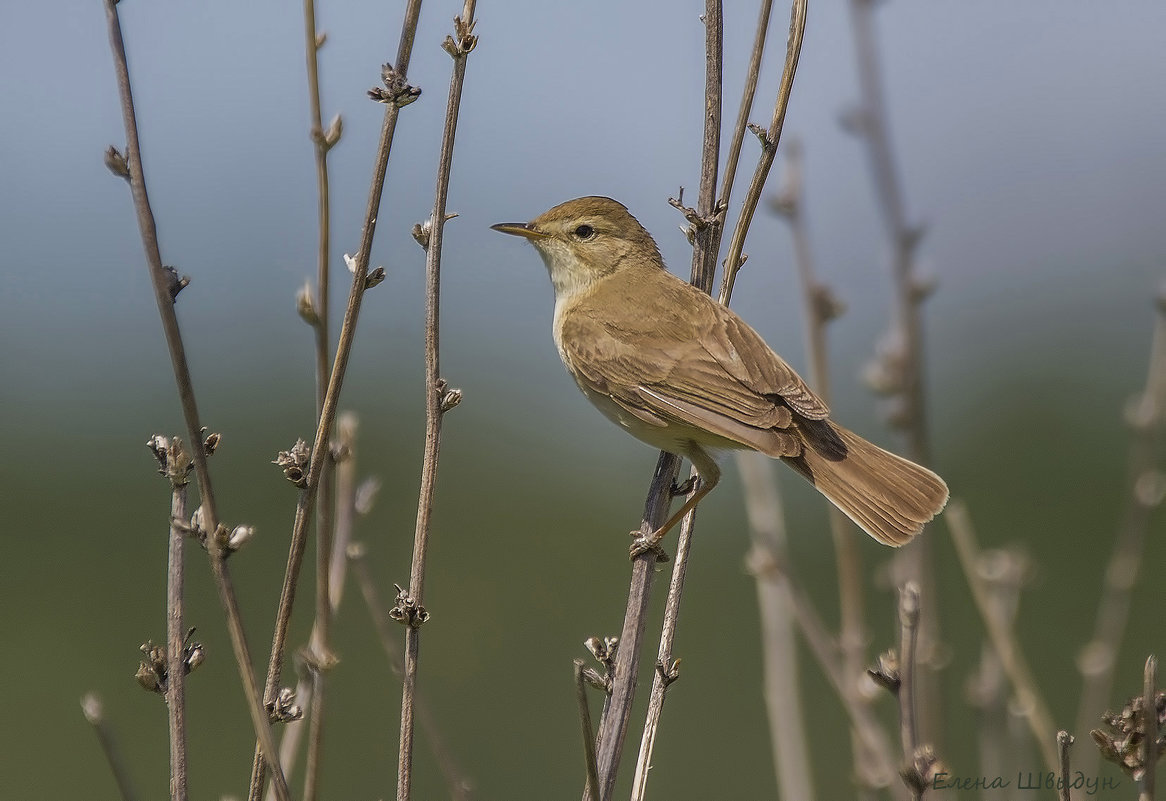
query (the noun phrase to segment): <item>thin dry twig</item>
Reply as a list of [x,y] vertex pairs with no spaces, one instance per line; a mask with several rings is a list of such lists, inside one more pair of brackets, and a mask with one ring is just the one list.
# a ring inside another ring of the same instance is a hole
[[[695,509],[682,523],[666,604],[657,662],[633,785],[632,798],[638,800],[644,797],[654,744],[667,688],[678,676],[672,652],[695,520]],[[762,142],[762,153],[744,202],[742,213],[733,231],[726,268],[726,276],[738,269],[742,261],[740,251],[772,162],[780,136],[804,33],[806,0],[795,0],[791,10],[791,25],[785,65],[770,127],[760,138]],[[701,200],[714,198],[719,139],[708,136],[708,125],[719,122],[721,84],[720,65],[723,54],[721,8],[719,1],[709,0],[706,9],[706,134],[702,165]],[[703,249],[710,225],[702,230],[698,225],[694,239],[694,284],[698,266],[705,268],[709,257],[716,255]],[[719,301],[727,306],[732,290],[732,279],[723,282]],[[709,284],[701,288],[711,292],[712,274],[707,274]],[[714,92],[717,111],[715,118],[711,112]],[[724,211],[714,208],[712,216],[717,217]],[[711,227],[720,230],[719,222]]]
[[165,692],[168,719],[171,769],[170,780],[170,801],[184,801],[188,798],[185,681],[187,671],[186,630],[184,619],[184,599],[185,541],[189,532],[178,522],[188,520],[187,501],[187,478],[190,462],[179,438],[175,437],[170,440],[172,450],[168,455],[167,466],[172,487],[171,513],[169,531],[167,579],[167,680]]
[[1056,729],[1049,709],[1039,690],[1013,632],[996,612],[989,593],[976,569],[981,560],[977,539],[965,506],[960,500],[952,500],[944,514],[958,557],[991,643],[1001,661],[1002,666],[1019,700],[1027,722],[1048,770],[1055,773],[1059,768],[1059,760],[1053,744]]
[[461,16],[455,18],[455,35],[446,37],[442,46],[454,61],[447,105],[438,170],[434,205],[424,240],[426,255],[426,311],[425,346],[426,434],[408,598],[410,613],[401,621],[406,624],[397,795],[398,801],[408,801],[412,791],[414,709],[419,653],[419,627],[427,617],[423,604],[427,557],[443,415],[461,400],[460,390],[449,389],[440,375],[439,354],[440,273],[444,227],[447,220],[447,200],[457,126],[468,56],[476,46],[475,25],[475,0],[465,0]]
[[[339,140],[341,133],[341,119],[338,115],[327,132],[323,129],[319,77],[319,52],[326,38],[317,33],[315,0],[304,0],[305,52],[311,122],[310,135],[313,145],[318,197],[318,238],[316,298],[313,328],[315,340],[317,427],[323,418],[329,380],[330,226],[330,188],[327,155]],[[332,610],[330,586],[334,504],[334,486],[332,461],[326,458],[322,465],[316,514],[316,606],[312,637],[309,646],[312,681],[308,718],[309,733],[304,775],[304,801],[315,801],[319,791],[325,712],[325,675],[335,660],[330,651],[330,627]],[[329,426],[326,443],[331,441],[332,431]]]
[[[396,65],[385,65],[381,73],[387,89],[370,92],[371,96],[386,105],[362,230],[360,245],[352,266],[353,280],[311,452],[305,485],[298,498],[283,585],[277,611],[263,699],[270,706],[278,694],[285,654],[286,638],[306,546],[308,522],[312,516],[330,448],[328,444],[339,401],[339,396],[355,335],[356,326],[364,294],[369,287],[369,261],[386,173],[400,108],[416,99],[420,91],[408,85],[406,78],[422,0],[410,0],[404,14]],[[258,801],[264,784],[264,769],[257,758],[253,764],[249,801]]]
[[703,18],[706,36],[705,56],[704,124],[703,128],[701,170],[695,221],[693,225],[693,251],[691,283],[707,293],[711,293],[719,244],[719,232],[723,224],[723,209],[719,207],[716,196],[720,149],[722,106],[723,34],[723,13],[721,0],[706,0]]
[[682,520],[673,569],[668,590],[657,658],[633,781],[632,800],[641,801],[645,797],[649,772],[652,766],[652,755],[667,690],[670,685],[679,678],[679,660],[673,659],[672,652],[686,572],[686,566],[690,551],[695,520],[695,509]]
[[103,703],[96,693],[89,692],[81,700],[81,706],[84,715],[93,728],[112,772],[122,801],[136,801],[140,797],[135,788],[131,779],[115,735],[104,715]]
[[[996,652],[989,642],[983,642],[980,661],[967,686],[969,704],[977,709],[977,734],[981,776],[1008,776],[1032,761],[1025,753],[1028,747],[1028,731],[1010,711],[1008,681]],[[1029,561],[1023,552],[1013,549],[991,549],[983,552],[975,569],[985,588],[996,616],[1009,628],[1014,627],[1018,614],[1021,591],[1030,572]]]
[[584,662],[579,659],[574,659],[574,677],[576,689],[576,698],[580,716],[581,732],[584,750],[585,766],[587,776],[584,797],[586,801],[598,801],[597,795],[599,784],[594,738],[584,676],[585,668]]
[[[306,542],[307,525],[314,509],[324,464],[329,452],[328,435],[336,414],[339,395],[355,334],[356,323],[369,276],[368,268],[372,241],[399,110],[407,101],[387,102],[361,236],[361,242],[353,266],[353,281],[325,396],[325,400],[312,447],[307,480],[297,505],[287,568],[279,606],[265,692],[268,702],[278,692],[279,676],[282,669],[287,629]],[[404,83],[422,0],[411,0],[406,9],[396,67],[388,67],[384,70],[386,83]]]
[[761,145],[761,153],[743,202],[742,210],[734,228],[727,253],[719,298],[722,303],[727,304],[731,296],[736,276],[744,262],[743,247],[779,145],[803,41],[808,7],[806,0],[794,0],[791,9],[791,18],[783,72],[769,127],[764,129],[757,125],[752,128]]
[[[330,601],[330,614],[333,618],[340,610],[348,563],[345,550],[351,540],[357,514],[356,449],[357,416],[350,411],[338,415],[337,451],[340,455],[336,467],[336,514],[332,553],[329,561],[331,574],[329,579]],[[286,726],[280,744],[280,760],[286,772],[293,772],[304,728],[301,722],[296,721]],[[313,708],[315,676],[317,672],[310,667],[299,679],[294,694],[302,705]],[[316,653],[317,632],[314,626],[309,639],[308,653]],[[267,799],[273,798],[269,789]]]
[[[389,610],[382,600],[374,580],[365,561],[365,549],[362,543],[353,542],[347,547],[346,558],[351,564],[353,575],[372,619],[377,636],[394,675],[403,676],[402,646],[393,629]],[[439,729],[422,692],[418,688],[414,701],[416,718],[444,777],[451,798],[455,801],[472,801],[472,783],[465,775],[455,761]]]
[[[718,208],[728,209],[745,134],[748,128],[748,118],[751,114],[763,56],[767,40],[773,0],[761,0],[749,66],[746,73],[745,84],[722,178],[722,184],[718,204]],[[719,252],[723,230],[723,216],[718,227],[714,251]]]
[[[916,655],[920,609],[919,589],[912,581],[901,587],[899,605],[900,633],[898,685],[896,692],[899,708],[899,726],[902,751],[906,760],[912,760],[919,749],[919,741],[916,723],[915,697]],[[923,788],[905,775],[909,790],[915,799],[922,798]]]
[[[715,274],[719,225],[723,222],[723,209],[718,209],[716,196],[721,126],[721,104],[723,51],[722,9],[720,0],[707,0],[703,23],[706,31],[704,113],[701,172],[697,209],[684,209],[682,196],[669,202],[684,212],[690,223],[689,231],[693,245],[691,284],[710,294]],[[610,799],[617,776],[634,698],[653,575],[659,554],[654,550],[634,557],[627,607],[613,674],[612,688],[601,717],[597,737],[599,788],[598,797],[603,801]],[[664,520],[672,495],[671,489],[679,473],[680,458],[661,451],[649,489],[641,529],[645,536],[654,531]],[[684,563],[695,517],[690,513],[681,526],[678,542],[678,564],[673,574],[673,582],[683,585]],[[652,728],[646,723],[645,734]]]
[[792,606],[788,582],[783,571],[762,569],[765,564],[786,562],[786,535],[784,517],[774,466],[768,458],[758,453],[737,453],[736,461],[742,482],[752,545],[746,561],[750,572],[754,575],[757,589],[762,649],[764,690],[773,748],[773,764],[780,800],[813,799],[812,768],[807,749],[807,736],[798,678],[799,672]]
[[[655,551],[648,551],[633,558],[627,605],[611,675],[612,685],[602,713],[596,737],[597,760],[599,775],[601,801],[609,799],[614,785],[630,719],[638,674],[639,663],[646,627],[648,609],[658,555]],[[672,497],[671,488],[677,479],[680,457],[661,451],[650,486],[640,529],[641,535],[648,536],[665,521]]]
[[875,765],[872,774],[875,778],[873,786],[877,788],[889,788],[897,797],[904,798],[907,792],[902,784],[891,784],[892,778],[898,774],[885,731],[874,717],[869,705],[857,697],[859,692],[857,683],[843,674],[840,646],[827,630],[805,592],[800,586],[794,574],[787,570],[767,552],[753,552],[758,557],[751,561],[750,570],[756,575],[781,574],[787,586],[793,617],[818,665],[841,701],[854,729],[871,755]]
[[[791,140],[785,148],[786,160],[782,186],[771,204],[772,209],[789,223],[794,249],[794,258],[802,294],[807,357],[810,368],[810,385],[828,406],[832,403],[826,342],[827,325],[844,311],[844,305],[836,297],[828,285],[820,282],[816,275],[804,210],[801,147],[797,140]],[[836,556],[840,614],[840,639],[846,675],[856,677],[863,676],[866,640],[861,557],[853,535],[853,527],[841,511],[827,502],[829,526]],[[857,734],[852,731],[852,755],[856,781],[860,788],[873,789],[876,778],[870,771],[872,762]],[[866,697],[858,693],[855,700],[862,703]]]
[[[1092,637],[1079,654],[1077,663],[1084,680],[1077,715],[1076,731],[1088,731],[1103,711],[1112,690],[1118,652],[1129,619],[1132,591],[1138,580],[1152,513],[1163,497],[1163,483],[1159,463],[1166,413],[1166,284],[1162,284],[1156,302],[1157,311],[1144,389],[1130,400],[1125,411],[1125,420],[1133,432],[1128,458],[1126,505],[1106,570]],[[1095,775],[1100,755],[1093,748],[1078,757],[1079,768],[1086,775]]]
[[200,496],[203,521],[208,532],[207,545],[216,585],[227,620],[232,648],[240,675],[248,708],[264,760],[272,774],[280,801],[288,801],[290,795],[278,758],[268,716],[260,695],[226,558],[227,552],[220,536],[220,523],[210,478],[205,449],[194,445],[204,441],[187,360],[174,306],[175,296],[184,284],[174,281],[174,273],[163,266],[157,236],[156,226],[145,183],[130,77],[116,0],[104,0],[127,139],[126,154],[122,158],[132,193],[147,263],[168,348],[188,434]]
[[1062,730],[1057,733],[1057,738],[1060,766],[1060,781],[1058,792],[1060,801],[1071,801],[1070,764],[1070,748],[1075,738],[1066,731]]
[[1143,739],[1142,746],[1142,759],[1143,771],[1140,783],[1138,801],[1154,801],[1155,793],[1155,777],[1159,755],[1159,728],[1157,694],[1157,658],[1151,654],[1145,662],[1141,717]]
[[[909,224],[892,146],[873,19],[874,3],[869,0],[851,0],[852,24],[861,97],[861,108],[848,117],[851,131],[862,136],[878,202],[877,206],[891,247],[892,276],[895,295],[893,331],[875,366],[885,379],[883,389],[893,395],[895,404],[890,421],[905,432],[907,456],[922,465],[932,464],[926,413],[924,371],[924,346],[920,306],[933,288],[918,277],[916,253],[923,229]],[[920,629],[921,666],[917,688],[924,715],[921,726],[925,739],[938,744],[940,729],[940,695],[936,671],[929,667],[935,663],[939,631],[932,539],[920,536],[896,554],[896,569],[900,580],[913,580],[919,584],[924,612]]]

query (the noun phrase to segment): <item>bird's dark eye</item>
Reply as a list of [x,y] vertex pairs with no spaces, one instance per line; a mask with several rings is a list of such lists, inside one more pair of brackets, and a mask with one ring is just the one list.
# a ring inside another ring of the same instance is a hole
[[577,226],[574,230],[574,234],[580,239],[584,239],[584,240],[592,238],[595,234],[595,232],[592,226],[585,224]]

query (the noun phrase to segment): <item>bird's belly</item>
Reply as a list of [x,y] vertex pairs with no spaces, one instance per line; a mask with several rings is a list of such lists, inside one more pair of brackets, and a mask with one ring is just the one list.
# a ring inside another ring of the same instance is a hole
[[662,426],[649,423],[634,414],[616,402],[608,395],[590,388],[579,382],[580,389],[603,415],[641,441],[655,448],[686,457],[695,442],[707,451],[714,453],[744,447],[738,443],[717,436],[705,431],[698,430],[677,421],[668,421]]

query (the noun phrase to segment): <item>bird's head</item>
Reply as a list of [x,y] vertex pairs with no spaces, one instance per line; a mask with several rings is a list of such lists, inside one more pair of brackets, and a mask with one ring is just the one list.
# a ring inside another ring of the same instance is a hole
[[663,263],[658,247],[650,235],[622,204],[610,198],[598,196],[587,196],[568,201],[552,208],[527,223],[502,223],[492,226],[493,230],[525,238],[538,250],[546,265],[559,300],[589,286],[599,279],[623,270],[638,269],[663,269]]

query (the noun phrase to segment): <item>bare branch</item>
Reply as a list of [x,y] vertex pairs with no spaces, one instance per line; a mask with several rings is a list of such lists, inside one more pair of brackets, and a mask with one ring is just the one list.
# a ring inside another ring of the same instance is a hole
[[[338,427],[336,486],[337,508],[335,534],[330,562],[331,574],[329,579],[330,599],[330,613],[333,617],[339,612],[348,564],[345,550],[350,542],[357,513],[356,444],[357,417],[353,412],[339,414]],[[285,770],[290,773],[294,768],[304,726],[299,724],[285,726],[280,745],[280,758]],[[305,670],[296,686],[295,695],[305,705],[312,709],[314,694],[314,673]],[[307,650],[317,662],[322,652],[317,647],[317,632],[314,626]],[[269,790],[267,798],[272,798]]]
[[722,110],[723,18],[721,0],[706,0],[703,20],[705,27],[705,82],[701,170],[696,213],[705,224],[696,228],[694,235],[691,283],[710,294],[714,276],[724,210],[718,207],[716,194],[719,163]]
[[[927,423],[924,374],[924,347],[921,306],[933,287],[925,287],[918,275],[916,254],[923,228],[909,224],[892,146],[874,23],[874,4],[868,0],[851,0],[850,5],[861,99],[853,131],[861,135],[891,253],[894,300],[893,322],[882,355],[891,359],[894,375],[891,423],[905,432],[907,456],[917,463],[928,465],[932,463]],[[924,738],[938,744],[941,727],[939,723],[941,700],[934,662],[939,636],[938,610],[932,539],[919,537],[896,554],[896,582],[914,580],[920,587],[923,612],[920,631],[921,670],[918,685]]]
[[1059,760],[1053,744],[1055,733],[1053,719],[1033,677],[1013,632],[996,613],[990,597],[976,568],[981,558],[978,544],[966,507],[958,500],[952,500],[944,515],[964,573],[991,642],[1025,712],[1025,717],[1048,770],[1055,773],[1059,768]]
[[[909,582],[900,589],[899,612],[900,628],[899,669],[896,693],[899,706],[899,725],[902,751],[906,760],[910,761],[920,748],[916,724],[915,691],[916,653],[920,608],[919,589],[913,582]],[[912,777],[904,776],[915,798],[921,798],[923,791],[920,782],[912,781]]]
[[[1076,664],[1084,677],[1076,721],[1076,731],[1088,731],[1103,711],[1112,691],[1118,653],[1129,619],[1132,592],[1138,580],[1152,513],[1162,500],[1163,482],[1160,471],[1161,446],[1166,420],[1166,287],[1164,283],[1156,300],[1157,311],[1144,389],[1130,400],[1125,412],[1125,419],[1133,433],[1128,456],[1126,504],[1105,573],[1102,594],[1098,607],[1092,637],[1079,654]],[[1099,755],[1093,748],[1078,757],[1079,768],[1088,776],[1096,773]]]
[[[287,565],[277,611],[263,699],[270,706],[278,694],[285,654],[286,639],[307,540],[307,527],[313,513],[329,450],[328,444],[339,401],[339,396],[352,346],[364,292],[369,288],[369,260],[385,178],[399,112],[406,102],[385,102],[385,112],[362,230],[360,247],[352,264],[352,284],[313,444],[306,483],[298,499],[293,525]],[[403,19],[396,66],[385,65],[381,76],[394,97],[416,96],[419,92],[405,82],[422,0],[410,0]],[[263,768],[257,759],[253,764],[249,801],[259,801],[264,781]]]
[[440,270],[448,191],[457,125],[468,56],[476,46],[475,25],[475,0],[465,0],[461,17],[455,17],[455,36],[447,36],[442,46],[454,61],[441,146],[434,205],[430,220],[429,238],[426,247],[426,322],[425,347],[426,433],[409,590],[409,595],[422,614],[409,617],[410,624],[406,627],[397,792],[398,801],[408,801],[412,792],[414,709],[419,653],[419,627],[424,618],[423,597],[433,500],[440,447],[441,424],[444,414],[460,401],[460,391],[448,389],[440,375],[439,354]]
[[[709,126],[715,121],[719,127],[721,96],[722,27],[720,2],[711,1],[706,4],[706,128],[699,215],[710,224],[694,230],[693,283],[711,293],[712,273],[706,271],[718,245],[724,209],[716,205],[709,209],[705,204],[715,202],[716,163],[720,136],[710,136]],[[631,797],[638,800],[644,797],[653,747],[667,688],[677,677],[672,651],[695,519],[695,511],[687,516],[681,527],[662,627],[659,652]],[[729,265],[742,263],[740,248],[750,223],[776,149],[797,63],[805,21],[806,0],[795,0],[791,14],[791,35],[783,77],[768,138],[769,148],[763,148],[762,162],[747,193],[742,214],[737,223],[730,245]],[[721,303],[728,304],[731,292],[731,280],[722,285]],[[768,13],[761,17],[767,23]],[[734,262],[734,243],[737,248]]]
[[[773,0],[761,0],[757,25],[739,111],[729,149],[718,202],[718,206],[727,210],[735,178],[741,150],[748,123],[748,117],[751,113],[767,38]],[[723,233],[723,225],[718,229],[716,245],[713,249],[719,253],[720,237]]]
[[[989,641],[981,644],[980,662],[967,683],[968,703],[978,710],[977,736],[980,756],[980,776],[1008,776],[1030,763],[1028,730],[1013,711],[1017,706],[1008,702],[1012,695],[999,657]],[[1021,591],[1030,573],[1029,561],[1022,551],[1015,549],[991,549],[983,552],[976,566],[976,571],[986,590],[996,617],[1010,630],[1015,624],[1018,614]]]
[[1154,801],[1155,793],[1155,777],[1160,748],[1159,737],[1159,719],[1157,683],[1157,658],[1152,655],[1147,658],[1144,669],[1144,679],[1141,718],[1143,740],[1142,745],[1143,752],[1142,757],[1143,773],[1140,784],[1138,801]]
[[[126,163],[146,259],[167,344],[190,443],[201,443],[203,437],[188,364],[174,307],[175,297],[171,276],[162,263],[154,218],[145,183],[130,77],[116,0],[104,0],[127,139]],[[247,706],[263,755],[276,783],[277,797],[283,801],[291,798],[280,766],[267,713],[260,697],[234,589],[226,562],[226,551],[219,535],[219,518],[209,474],[206,449],[192,446],[194,468],[199,487],[202,515],[208,531],[216,533],[207,540],[212,569],[226,617],[233,651],[247,701]]]
[[[612,676],[612,688],[600,720],[597,737],[599,788],[598,798],[607,801],[614,787],[634,699],[648,606],[658,553],[649,551],[634,557],[627,607]],[[715,268],[718,219],[716,193],[721,123],[722,17],[720,0],[707,0],[703,20],[706,31],[706,54],[705,107],[700,186],[697,209],[686,210],[693,242],[692,283],[707,292],[711,291]],[[645,536],[656,530],[665,519],[680,465],[680,457],[661,451],[649,489],[640,531]],[[691,534],[691,517],[681,528],[682,542]],[[679,209],[683,195],[675,204]]]
[[1071,801],[1070,766],[1070,748],[1075,738],[1066,731],[1062,730],[1057,733],[1057,740],[1060,762],[1060,769],[1059,801]]
[[[775,212],[789,223],[794,249],[795,263],[802,292],[807,357],[810,368],[810,385],[828,406],[832,403],[829,373],[829,356],[826,340],[828,324],[844,312],[844,305],[837,299],[829,286],[820,282],[816,275],[804,210],[801,147],[797,140],[790,140],[785,147],[786,159],[782,184],[771,205]],[[863,675],[866,641],[861,557],[853,535],[853,527],[842,512],[827,502],[829,524],[836,557],[841,625],[839,639],[842,647],[845,673],[852,676]],[[856,733],[852,733],[853,758],[856,780],[860,786],[873,787],[877,779],[871,756]],[[864,696],[858,695],[855,702],[864,703]]]
[[576,659],[574,663],[574,674],[576,689],[576,698],[579,711],[587,780],[585,791],[585,801],[597,801],[599,783],[593,732],[584,676],[586,671],[582,660]]
[[814,798],[811,766],[807,749],[807,737],[798,678],[798,656],[789,586],[783,571],[761,569],[764,564],[778,564],[786,561],[786,536],[784,516],[773,463],[759,453],[737,453],[736,460],[742,483],[752,545],[746,564],[756,580],[762,644],[764,692],[773,747],[773,761],[780,798],[786,801]]
[[[721,128],[721,105],[723,52],[722,9],[720,0],[706,0],[704,21],[706,36],[705,59],[705,99],[700,188],[697,208],[690,213],[695,222],[690,225],[693,245],[691,284],[710,294],[715,273],[719,225],[724,209],[718,210],[716,194]],[[631,713],[654,570],[660,554],[654,550],[634,556],[627,607],[610,694],[601,717],[597,737],[600,801],[609,800],[614,787]],[[640,531],[646,537],[665,520],[671,499],[671,489],[679,473],[680,458],[661,451],[647,497]],[[678,553],[686,556],[694,518],[691,513],[679,530]],[[679,582],[683,586],[684,564],[675,566],[674,581],[678,570]],[[658,692],[654,680],[653,693]]]
[[799,585],[794,574],[787,570],[768,553],[755,551],[749,570],[756,575],[781,573],[787,586],[793,616],[812,654],[841,701],[855,731],[873,760],[871,785],[878,788],[886,787],[900,797],[905,797],[905,790],[902,784],[893,785],[890,781],[897,775],[896,765],[884,731],[873,715],[869,705],[858,698],[858,686],[854,678],[846,675],[841,667],[840,646],[827,630],[805,592]]
[[[627,605],[614,666],[611,672],[612,687],[601,717],[596,739],[601,801],[606,801],[612,792],[629,723],[638,675],[639,662],[645,633],[650,595],[658,557],[658,552],[649,550],[633,559]],[[680,458],[666,452],[661,452],[649,490],[640,531],[646,537],[665,521],[671,497],[671,488],[677,477]]]
[[[328,154],[339,140],[342,130],[339,115],[326,133],[323,128],[319,76],[319,51],[323,43],[317,31],[315,0],[304,0],[305,53],[311,123],[310,135],[314,148],[318,201],[317,299],[314,329],[316,373],[316,420],[318,428],[323,418],[329,380],[330,234],[330,210]],[[310,672],[312,677],[308,717],[309,739],[305,762],[304,801],[315,801],[319,791],[325,708],[326,672],[334,660],[329,647],[332,609],[330,591],[334,503],[332,459],[325,459],[322,464],[316,512],[316,605],[309,659]],[[326,442],[330,442],[333,431],[329,425]]]
[[102,748],[104,754],[114,776],[122,801],[136,801],[140,797],[133,784],[113,731],[105,718],[102,701],[95,693],[89,692],[81,700],[81,706],[84,715],[93,728]]
[[727,304],[732,292],[737,272],[744,263],[743,248],[759,200],[773,163],[780,140],[804,36],[807,10],[807,0],[794,0],[791,10],[791,19],[786,58],[769,128],[755,130],[761,143],[761,154],[743,203],[742,211],[736,222],[727,253],[720,293],[721,302]]
[[[363,544],[355,541],[348,546],[346,559],[351,563],[353,576],[360,590],[373,622],[377,636],[394,675],[403,676],[402,647],[390,622],[390,614],[381,598],[374,580],[364,560],[365,552]],[[472,785],[455,762],[437,726],[432,713],[422,693],[418,690],[415,700],[416,717],[445,779],[450,796],[455,801],[472,801]]]
[[[187,672],[187,632],[184,620],[184,549],[188,532],[180,522],[188,519],[187,502],[187,474],[190,462],[179,438],[175,437],[170,440],[168,459],[172,488],[169,534],[167,579],[167,681],[165,693],[168,719],[171,769],[170,782],[170,797],[172,801],[184,801],[188,798],[185,679]],[[201,447],[201,442],[193,447]]]
[[672,651],[692,538],[692,533],[695,523],[695,509],[682,520],[673,570],[668,591],[658,653],[651,692],[633,781],[632,800],[642,801],[646,794],[648,774],[651,767],[653,749],[667,689],[679,676],[679,661],[673,659]]

